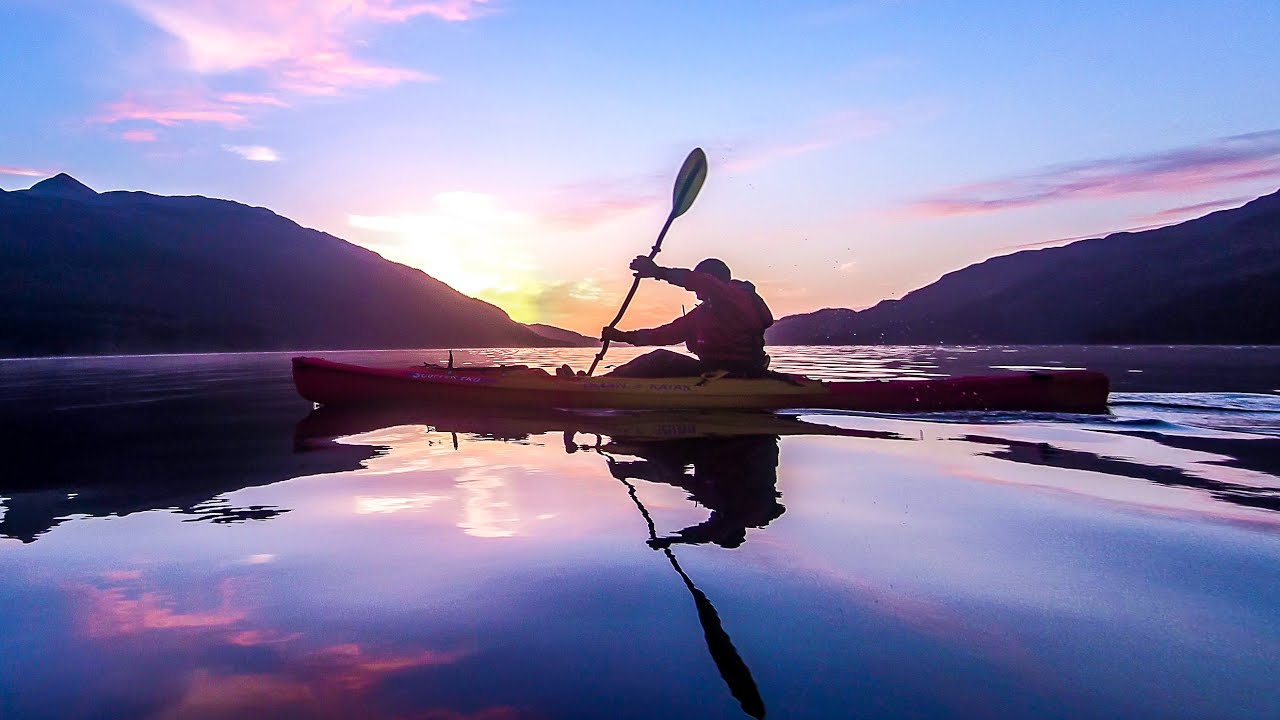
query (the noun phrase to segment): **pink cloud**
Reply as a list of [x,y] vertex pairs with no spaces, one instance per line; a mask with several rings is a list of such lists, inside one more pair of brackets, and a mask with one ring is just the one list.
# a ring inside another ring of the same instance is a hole
[[150,130],[129,130],[121,133],[121,138],[127,141],[141,143],[150,142],[154,142],[158,139],[157,132]]
[[1205,144],[1145,155],[1103,159],[1081,163],[1051,167],[1031,174],[983,183],[955,187],[943,193],[914,202],[908,208],[912,214],[923,216],[946,216],[983,213],[1037,206],[1072,199],[1105,198],[1152,192],[1185,192],[1245,181],[1280,178],[1280,129],[1217,139]]
[[1017,250],[1041,248],[1071,243],[1081,240],[1098,238],[1117,233],[1136,233],[1157,229],[1199,216],[1206,212],[1238,206],[1254,198],[1245,196],[1221,199],[1172,208],[1154,213],[1138,219],[1139,224],[1119,230],[1058,238],[1050,240],[1018,244],[996,248],[1000,250]]
[[475,19],[491,12],[487,6],[490,0],[439,0],[435,2],[401,3],[391,1],[367,3],[363,9],[370,18],[386,21],[401,22],[419,15],[430,15],[447,22],[462,22]]
[[1197,216],[1203,213],[1239,206],[1254,198],[1246,196],[1220,199],[1167,209],[1144,217],[1139,221],[1150,224],[1164,222],[1178,221]]
[[1155,223],[1133,226],[1118,230],[1057,238],[1049,240],[1017,244],[998,247],[995,250],[1023,250],[1049,247],[1059,245],[1063,245],[1086,239],[1095,239],[1118,233],[1137,233],[1169,226],[1172,222],[1159,222]]
[[248,123],[249,117],[244,111],[233,106],[197,99],[176,97],[164,102],[148,102],[127,98],[107,106],[94,122],[105,124],[113,124],[124,121],[138,121],[154,123],[166,127],[192,123],[221,125],[225,127],[239,127]]
[[[304,4],[291,0],[205,0],[196,4],[172,0],[133,0],[132,5],[149,21],[179,41],[188,69],[200,75],[214,75],[253,70],[262,74],[270,85],[302,94],[331,95],[350,88],[379,87],[433,79],[430,75],[416,70],[372,63],[354,56],[352,35],[363,25],[371,23],[400,23],[422,14],[450,22],[462,22],[483,15],[485,0],[439,0],[432,2],[404,2],[397,0],[316,0]],[[231,102],[242,102],[249,94],[235,94]]]
[[638,194],[633,196],[592,199],[548,213],[544,220],[554,227],[572,230],[587,229],[613,220],[633,212],[650,208],[657,204],[659,197],[653,194]]
[[315,53],[279,69],[279,75],[276,82],[280,87],[304,95],[335,95],[344,89],[356,87],[388,87],[407,82],[423,82],[436,81],[436,77],[415,70],[368,64],[352,57],[344,52],[333,51]]
[[288,103],[273,95],[262,93],[225,93],[218,97],[219,101],[237,105],[257,105],[277,107],[289,107]]
[[0,165],[0,175],[27,177],[44,177],[52,174],[39,170],[28,168],[12,166]]
[[[364,28],[369,25],[404,22],[421,15],[452,23],[468,21],[489,13],[488,0],[310,0],[125,0],[139,15],[174,39],[181,58],[174,65],[195,76],[216,76],[251,84],[255,91],[235,91],[147,103],[128,97],[105,108],[94,121],[105,124],[134,120],[169,126],[187,123],[215,124],[230,128],[242,126],[265,109],[290,107],[291,102],[279,92],[302,96],[333,96],[355,89],[389,87],[410,82],[432,82],[435,76],[415,69],[374,62],[358,56],[355,49],[365,44]],[[278,92],[262,92],[264,87]]]

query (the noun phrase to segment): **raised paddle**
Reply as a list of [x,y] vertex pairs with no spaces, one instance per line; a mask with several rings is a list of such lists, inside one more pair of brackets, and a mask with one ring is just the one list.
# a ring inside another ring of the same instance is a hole
[[[659,252],[664,238],[673,221],[689,209],[703,184],[707,174],[707,161],[704,151],[700,148],[694,148],[686,158],[674,184],[672,209],[656,240],[648,256],[651,261]],[[639,286],[641,278],[637,275],[616,316],[607,327],[614,328],[622,319]],[[605,338],[599,351],[585,375],[591,376],[609,348],[610,341]]]

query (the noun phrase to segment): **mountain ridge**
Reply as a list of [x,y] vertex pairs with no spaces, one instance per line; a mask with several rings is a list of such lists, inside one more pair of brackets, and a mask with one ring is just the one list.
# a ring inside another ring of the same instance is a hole
[[[1159,336],[1171,342],[1198,342],[1214,336],[1214,342],[1280,343],[1280,328],[1265,318],[1280,314],[1280,310],[1265,292],[1258,299],[1266,313],[1261,323],[1232,286],[1266,289],[1271,281],[1280,282],[1280,190],[1233,209],[1221,210],[1181,223],[1141,232],[1120,232],[1052,248],[1030,249],[987,259],[943,275],[933,283],[861,311],[833,308],[783,318],[766,334],[770,344],[1022,343],[1026,344],[1124,342]],[[1223,325],[1210,332],[1205,323],[1179,331],[1177,323],[1152,313],[1159,307],[1194,308],[1196,296],[1210,291]],[[1154,318],[1161,319],[1163,331],[1154,335],[1148,330]]]
[[265,208],[203,196],[164,196],[138,191],[95,192],[68,175],[60,174],[25,190],[0,194],[0,356],[209,351],[561,345],[514,321],[498,306],[462,295],[433,277],[329,234],[304,227]]

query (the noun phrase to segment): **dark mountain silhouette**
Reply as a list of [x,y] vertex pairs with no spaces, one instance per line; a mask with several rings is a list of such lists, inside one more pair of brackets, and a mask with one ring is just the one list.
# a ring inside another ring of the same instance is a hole
[[39,195],[51,197],[74,198],[89,198],[97,195],[98,193],[64,172],[35,184],[26,192],[33,195]]
[[1234,209],[1224,210],[1172,226],[1136,233],[1124,232],[1054,248],[1025,251],[993,258],[948,274],[932,284],[866,310],[830,309],[782,318],[766,335],[771,344],[986,343],[1137,343],[1280,344],[1280,195],[1279,191]]
[[266,209],[201,197],[164,197],[141,192],[97,192],[62,173],[25,190],[0,193],[0,356],[199,351],[562,345],[515,322],[496,306],[465,296],[420,271],[390,261],[329,234],[305,228]]
[[525,326],[544,337],[567,345],[583,347],[599,345],[598,340],[576,332],[544,324],[534,323]]

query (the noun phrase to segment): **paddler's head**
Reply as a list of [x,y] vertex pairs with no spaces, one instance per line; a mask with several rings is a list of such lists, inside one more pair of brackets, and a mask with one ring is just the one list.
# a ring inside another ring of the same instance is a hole
[[[715,258],[708,258],[698,263],[694,268],[694,272],[705,273],[725,282],[729,282],[732,278],[732,274],[727,264],[720,260]],[[707,299],[700,293],[696,293],[701,301]]]

